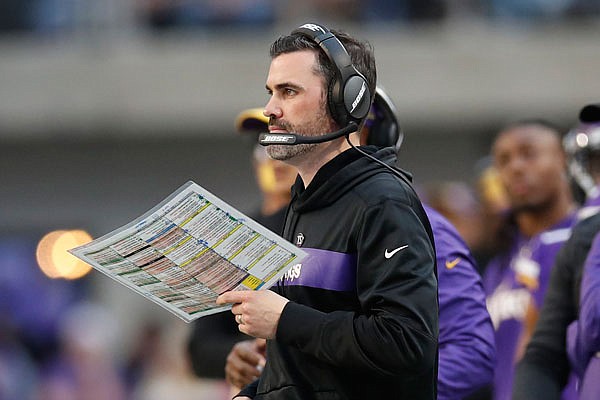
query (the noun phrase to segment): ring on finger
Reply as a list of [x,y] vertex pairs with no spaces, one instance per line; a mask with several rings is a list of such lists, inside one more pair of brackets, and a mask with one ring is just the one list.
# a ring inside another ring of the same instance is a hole
[[242,323],[243,325],[243,319],[242,314],[237,314],[236,317],[236,322],[241,325]]

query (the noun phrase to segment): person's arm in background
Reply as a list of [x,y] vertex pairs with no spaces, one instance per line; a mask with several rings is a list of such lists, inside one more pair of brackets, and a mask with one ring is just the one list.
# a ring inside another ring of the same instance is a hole
[[575,302],[575,289],[577,270],[582,268],[586,255],[589,250],[595,227],[600,219],[600,215],[581,222],[574,229],[571,237],[563,246],[557,255],[535,330],[522,359],[517,366],[513,391],[513,400],[559,400],[562,392],[569,378],[570,368],[566,350],[566,333],[568,325],[576,319],[577,313]]
[[200,318],[194,322],[191,333],[188,340],[188,354],[194,373],[199,377],[218,379],[225,379],[225,368],[227,356],[235,344],[243,340],[249,339],[249,337],[239,332],[238,327],[231,312],[223,312]]
[[431,222],[435,240],[438,276],[439,315],[440,321],[439,344],[438,395],[439,400],[460,399],[491,383],[493,379],[495,356],[494,329],[486,306],[484,290],[474,262],[466,245],[454,228],[438,214],[427,209]]
[[225,369],[227,382],[235,389],[240,390],[254,381],[259,378],[266,363],[266,341],[263,339],[251,339],[236,343],[231,350],[227,358],[227,363]]
[[585,262],[581,286],[579,315],[578,320],[570,325],[567,334],[567,341],[569,358],[574,369],[582,378],[586,367],[591,357],[596,353],[600,351],[600,234],[597,234]]

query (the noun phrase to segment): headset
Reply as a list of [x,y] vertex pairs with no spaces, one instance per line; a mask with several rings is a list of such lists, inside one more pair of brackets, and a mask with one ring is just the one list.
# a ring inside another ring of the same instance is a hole
[[[397,109],[391,99],[381,86],[377,86],[373,102],[369,114],[366,119],[365,125],[368,129],[368,135],[366,138],[366,144],[381,147],[394,147],[397,153],[402,145],[404,135],[399,123],[397,115]],[[361,144],[363,142],[361,137]]]
[[261,145],[280,144],[291,145],[305,143],[320,143],[338,138],[356,131],[369,112],[372,100],[372,95],[365,77],[355,68],[347,51],[341,42],[329,29],[322,25],[314,23],[306,23],[291,32],[291,35],[299,34],[308,38],[319,45],[334,66],[335,76],[329,84],[327,99],[329,112],[332,117],[343,129],[320,136],[308,137],[292,133],[286,134],[261,134],[259,141]]
[[571,129],[563,139],[563,146],[568,157],[568,166],[569,172],[577,184],[585,193],[588,198],[594,197],[598,195],[598,187],[591,174],[589,167],[589,161],[591,156],[600,152],[600,103],[595,104],[588,104],[581,109],[579,116],[579,123]]

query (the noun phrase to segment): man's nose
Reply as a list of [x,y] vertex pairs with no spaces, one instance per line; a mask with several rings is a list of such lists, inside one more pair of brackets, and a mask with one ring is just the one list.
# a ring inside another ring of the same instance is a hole
[[269,101],[265,106],[264,110],[263,111],[263,115],[270,118],[272,117],[276,118],[276,119],[281,117],[282,115],[282,110],[280,106],[279,106],[274,98],[276,96],[272,96]]
[[527,170],[527,162],[521,157],[514,157],[509,163],[507,166],[510,173],[515,174],[521,174],[526,168]]

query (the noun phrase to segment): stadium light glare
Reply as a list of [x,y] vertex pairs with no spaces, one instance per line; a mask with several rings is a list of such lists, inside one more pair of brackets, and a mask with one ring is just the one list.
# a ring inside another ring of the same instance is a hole
[[71,254],[67,250],[86,243],[93,239],[90,234],[82,230],[58,230],[49,233],[42,238],[37,246],[36,256],[38,264],[43,273],[50,278],[56,279],[61,278],[71,280],[81,278],[91,271],[91,267]]

